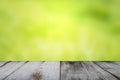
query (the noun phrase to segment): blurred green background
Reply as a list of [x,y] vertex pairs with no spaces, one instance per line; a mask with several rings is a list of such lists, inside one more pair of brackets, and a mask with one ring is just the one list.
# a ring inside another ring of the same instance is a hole
[[79,60],[84,60],[82,61],[88,60],[101,61],[106,60],[115,61],[120,60],[120,0],[0,0],[0,60],[12,60],[14,61],[19,60],[23,61],[24,60],[58,60],[63,60],[61,61],[67,60],[71,61],[72,60],[78,61]]

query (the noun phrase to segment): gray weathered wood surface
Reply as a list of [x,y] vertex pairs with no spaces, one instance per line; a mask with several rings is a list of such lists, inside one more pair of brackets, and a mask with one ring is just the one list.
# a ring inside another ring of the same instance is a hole
[[16,62],[8,61],[6,62],[0,62],[0,80],[120,80],[120,62],[84,62],[86,61],[78,62],[44,62],[46,61],[36,62],[28,61],[24,62],[20,62],[14,61]]

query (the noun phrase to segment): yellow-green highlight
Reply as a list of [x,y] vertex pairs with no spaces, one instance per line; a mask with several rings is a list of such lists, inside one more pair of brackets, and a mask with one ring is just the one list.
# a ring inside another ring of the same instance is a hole
[[110,60],[111,61],[115,61],[120,60],[120,0],[0,0],[0,60],[10,60],[14,61],[19,60],[23,61],[26,60],[48,60],[52,61],[57,60],[66,61],[64,60],[70,61],[74,60],[77,61],[81,60],[86,61],[93,61],[91,60],[97,61],[101,61],[105,60],[106,61]]

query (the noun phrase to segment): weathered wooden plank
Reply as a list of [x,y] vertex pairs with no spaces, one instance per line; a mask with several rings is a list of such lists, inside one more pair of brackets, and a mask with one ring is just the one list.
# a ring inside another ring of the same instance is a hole
[[26,64],[15,72],[5,79],[6,80],[59,80],[59,69],[60,65],[59,67],[59,62],[30,62]]
[[1,62],[0,63],[0,68],[4,66],[10,62],[12,61],[3,61]]
[[44,64],[40,66],[41,70],[43,74],[43,79],[40,80],[59,80],[60,78],[60,62],[45,62]]
[[88,80],[88,75],[87,75],[85,70],[81,63],[82,62],[73,62],[75,63],[71,62],[62,62],[61,67],[61,80]]
[[114,63],[120,66],[120,62],[114,61]]
[[60,62],[27,62],[29,63],[21,62],[1,62],[0,73],[0,80],[119,80],[120,78],[120,62],[62,62],[61,66],[60,67]]
[[120,65],[117,64],[119,63],[115,64],[114,64],[110,62],[106,63],[108,62],[94,62],[104,70],[108,72],[119,79],[120,79]]
[[30,80],[30,78],[31,78],[33,73],[36,71],[38,71],[39,66],[43,63],[41,62],[29,62],[25,64],[19,69],[15,72],[11,74],[11,75],[4,79],[5,80]]
[[89,76],[89,80],[119,80],[117,78],[105,71],[98,66],[92,62],[83,62],[83,65],[86,65],[84,66],[86,70],[87,69]]
[[91,62],[71,62],[73,63],[69,62],[71,63],[67,62],[62,62],[61,69],[61,79],[64,80],[118,80],[118,79],[107,72],[103,70],[98,66],[95,64]]
[[1,80],[8,76],[14,72],[21,67],[22,67],[22,64],[23,66],[25,62],[11,62],[5,65],[0,68],[0,80]]

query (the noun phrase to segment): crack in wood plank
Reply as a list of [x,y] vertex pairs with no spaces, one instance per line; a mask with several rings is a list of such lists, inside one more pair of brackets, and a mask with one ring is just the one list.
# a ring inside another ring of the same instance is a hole
[[1,68],[11,62],[12,61],[8,61],[8,62],[3,63],[5,64],[0,65],[0,69]]

